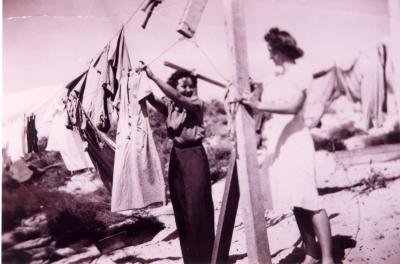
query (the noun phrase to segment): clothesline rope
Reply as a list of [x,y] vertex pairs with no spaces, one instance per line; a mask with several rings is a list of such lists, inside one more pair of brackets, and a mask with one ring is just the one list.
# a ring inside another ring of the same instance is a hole
[[184,39],[185,39],[185,37],[181,37],[179,38],[169,46],[163,50],[160,54],[151,60],[149,60],[151,61],[144,66],[148,66],[150,65],[160,58],[161,57],[167,53],[179,43]]
[[96,56],[91,59],[90,62],[91,62],[101,54],[101,53],[108,44],[111,44],[112,40],[116,37],[117,37],[122,28],[124,28],[140,10],[140,9],[147,0],[142,0],[142,1],[137,7],[128,19],[123,23],[122,24],[120,29],[107,41],[105,46],[102,47],[100,51],[96,53]]
[[153,11],[157,13],[158,13],[163,11],[171,7],[173,7],[177,5],[182,4],[182,1],[180,0],[176,1],[175,3],[171,3],[168,5],[162,5],[162,7],[158,8],[155,10]]
[[[166,48],[158,55],[154,58],[148,63],[144,66],[149,66],[161,57],[168,52],[173,48],[180,42],[185,38],[183,37],[176,39],[171,45],[170,45]],[[86,97],[94,95],[94,94],[99,92],[102,88],[102,87],[97,84],[97,88],[96,88],[89,92],[85,92],[84,96]],[[92,63],[89,67],[89,71],[92,66]],[[98,82],[99,84],[100,78],[100,77],[99,77]],[[89,74],[89,73],[90,72],[86,73]]]
[[216,73],[223,79],[228,83],[230,83],[230,80],[223,75],[222,73],[208,55],[200,46],[197,40],[195,35],[192,41],[191,41],[195,46],[198,49],[208,62]]

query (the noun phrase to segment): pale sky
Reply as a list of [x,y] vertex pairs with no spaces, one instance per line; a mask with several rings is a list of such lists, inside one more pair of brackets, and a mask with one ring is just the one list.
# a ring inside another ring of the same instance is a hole
[[[66,84],[88,66],[90,61],[118,31],[121,26],[139,6],[143,0],[3,0],[3,93],[18,91],[46,86]],[[305,60],[316,70],[335,61],[356,55],[359,50],[376,44],[381,38],[389,33],[387,0],[245,0],[248,49],[250,72],[254,79],[259,79],[268,72],[269,59],[263,36],[271,26],[277,26],[290,32],[298,40],[298,44],[305,50]],[[189,68],[196,68],[198,72],[222,81],[220,75],[229,76],[229,72],[223,6],[220,0],[209,0],[196,34],[196,38],[201,50],[191,42],[185,41],[180,43],[163,56],[154,61],[151,66],[155,72],[165,79],[172,71],[162,65],[165,59]],[[186,3],[182,0],[164,0],[150,20],[146,30],[140,28],[146,14],[139,11],[126,27],[125,32],[131,58],[135,61],[142,59],[149,62],[158,57],[163,51],[180,37],[176,29]],[[212,60],[213,67],[208,60]]]

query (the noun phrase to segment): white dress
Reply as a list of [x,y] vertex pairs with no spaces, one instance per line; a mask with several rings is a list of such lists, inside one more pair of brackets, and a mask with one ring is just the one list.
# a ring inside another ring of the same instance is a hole
[[[261,174],[264,193],[268,194],[270,192],[271,196],[267,195],[265,197],[267,201],[266,208],[271,210],[271,205],[274,210],[283,211],[291,210],[294,207],[299,207],[310,210],[317,210],[322,209],[322,204],[317,192],[315,177],[315,151],[313,141],[309,129],[304,125],[303,108],[296,114],[273,114],[272,118],[264,124],[262,131],[262,146],[259,151],[259,160],[262,170]],[[287,69],[285,73],[275,77],[273,81],[264,84],[264,90],[262,100],[267,98],[279,100],[288,96],[296,89],[304,91],[310,86],[312,78],[310,73],[304,68],[299,65],[294,65]]]

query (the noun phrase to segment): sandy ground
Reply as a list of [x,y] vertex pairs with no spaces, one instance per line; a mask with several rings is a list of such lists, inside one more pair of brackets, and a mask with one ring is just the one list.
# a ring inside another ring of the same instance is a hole
[[[383,181],[386,187],[378,186],[368,188],[364,185],[350,189],[350,188],[322,195],[323,200],[330,218],[332,228],[334,255],[337,262],[348,263],[386,263],[395,264],[400,263],[400,179]],[[171,206],[153,209],[152,213],[167,225],[151,242],[134,247],[129,247],[115,251],[107,256],[104,255],[96,259],[96,263],[102,263],[119,262],[125,259],[129,263],[182,263],[179,244],[179,240],[173,234],[175,227]],[[298,263],[302,258],[302,252],[298,243],[296,248],[294,245],[299,238],[299,233],[293,215],[285,215],[269,212],[266,223],[268,234],[272,263]],[[248,263],[245,239],[245,232],[239,208],[234,230],[230,252],[230,263]],[[224,188],[225,180],[222,180],[213,185],[213,196],[215,207],[215,219],[217,224]]]

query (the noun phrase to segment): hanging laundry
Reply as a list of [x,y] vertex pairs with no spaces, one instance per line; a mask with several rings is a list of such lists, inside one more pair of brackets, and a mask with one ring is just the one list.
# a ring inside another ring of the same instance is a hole
[[68,95],[68,98],[66,104],[67,119],[66,124],[65,124],[68,129],[73,130],[73,127],[79,127],[82,121],[81,119],[82,115],[80,111],[80,108],[78,107],[80,103],[79,97],[79,92],[75,90],[71,90],[73,91]]
[[379,45],[378,47],[370,51],[362,53],[355,63],[350,69],[337,69],[338,88],[345,91],[346,95],[354,101],[361,101],[364,124],[364,129],[368,129],[372,127],[379,127],[384,123],[383,113],[386,108],[386,95],[387,91],[386,86],[385,71],[386,65],[386,52],[383,45]]
[[69,83],[65,86],[68,91],[68,96],[70,92],[77,86],[79,82],[81,82],[87,74],[88,72],[88,70],[85,71]]
[[71,130],[66,128],[65,124],[68,117],[67,114],[66,109],[60,106],[59,108],[55,109],[52,118],[52,126],[48,140],[46,151],[59,151],[66,166],[69,171],[74,171],[83,169],[88,168],[94,168],[94,167],[89,157],[87,151],[86,153],[83,142],[80,136],[79,131],[75,128]]
[[24,157],[27,152],[26,127],[26,116],[24,115],[17,119],[11,124],[9,128],[4,131],[6,140],[5,145],[7,150],[8,156],[10,156],[11,161],[14,162]]
[[35,119],[36,121],[36,115],[32,114],[27,117],[26,136],[27,134],[27,151],[28,153],[32,153],[33,152],[38,153],[38,140],[36,126]]
[[151,129],[149,124],[146,101],[142,99],[150,93],[145,93],[145,88],[138,74],[133,73],[132,76],[124,75],[121,80],[119,90],[120,99],[119,112],[119,117],[117,129],[116,148],[113,182],[111,209],[112,212],[141,208],[156,202],[162,202],[164,199],[164,182],[160,160],[155,145]]
[[108,69],[108,56],[109,44],[104,49],[100,58],[95,61],[96,63],[92,64],[89,69],[85,92],[87,95],[83,97],[82,105],[84,110],[88,115],[90,119],[99,130],[103,132],[107,132],[111,126],[109,114],[111,106],[111,100],[110,95],[107,88],[109,86]]
[[126,44],[124,33],[124,28],[122,28],[119,34],[117,41],[115,50],[111,58],[112,77],[114,86],[112,87],[112,91],[113,97],[115,97],[117,90],[119,86],[119,82],[122,76],[122,72],[128,72],[133,69],[132,68],[130,59]]
[[87,149],[90,158],[99,174],[100,177],[105,187],[111,192],[112,190],[113,172],[115,153],[115,146],[113,146],[110,139],[105,138],[106,136],[97,131],[93,124],[89,120],[85,127],[81,132],[81,134],[84,139],[88,144]]
[[387,111],[387,87],[390,83],[387,71],[387,58],[385,45],[381,44],[376,48],[367,52],[362,53],[348,65],[335,65],[329,69],[315,75],[311,87],[307,92],[306,102],[304,108],[304,117],[309,127],[315,127],[319,122],[327,106],[335,99],[342,94],[354,102],[361,102],[364,122],[363,126],[365,130],[374,127],[380,127],[384,121],[383,113]]

